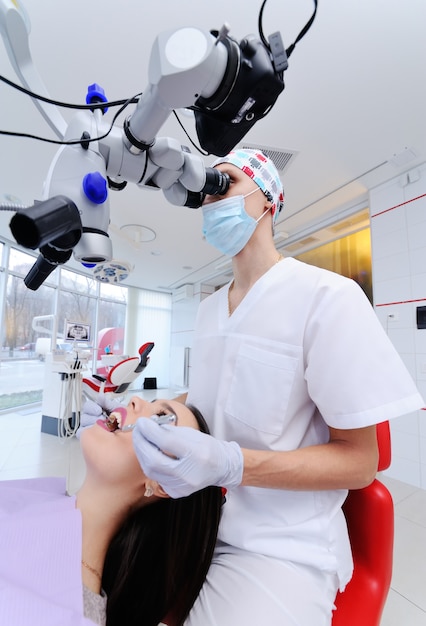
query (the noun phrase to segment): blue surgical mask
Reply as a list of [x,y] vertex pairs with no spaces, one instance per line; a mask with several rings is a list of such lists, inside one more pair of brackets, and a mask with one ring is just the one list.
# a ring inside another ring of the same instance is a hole
[[203,234],[208,242],[224,254],[232,257],[239,253],[245,246],[254,232],[259,221],[269,210],[268,208],[257,220],[247,214],[245,207],[244,199],[257,191],[261,191],[259,187],[244,196],[240,195],[233,196],[203,206]]

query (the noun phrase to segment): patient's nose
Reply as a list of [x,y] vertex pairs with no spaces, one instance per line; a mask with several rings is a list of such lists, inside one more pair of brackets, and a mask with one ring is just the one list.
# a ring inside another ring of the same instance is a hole
[[135,412],[140,412],[143,408],[144,404],[146,404],[146,401],[145,401],[141,398],[137,396],[132,396],[130,399],[129,403]]

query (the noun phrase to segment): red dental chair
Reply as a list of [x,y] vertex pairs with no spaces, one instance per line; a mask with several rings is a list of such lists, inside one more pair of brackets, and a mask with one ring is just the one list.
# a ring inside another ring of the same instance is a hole
[[149,342],[142,345],[139,349],[139,356],[124,359],[112,367],[105,376],[94,374],[89,378],[83,378],[82,385],[82,390],[85,395],[91,399],[96,401],[98,393],[111,393],[116,395],[120,395],[124,393],[132,382],[138,377],[148,364],[149,358],[148,356],[154,346],[154,342]]
[[[333,614],[332,626],[380,626],[381,617],[391,583],[393,559],[394,519],[393,499],[387,488],[376,478],[370,485],[362,489],[350,491],[343,507],[347,522],[354,561],[354,573],[344,592],[336,594],[336,609]],[[378,472],[388,468],[391,461],[391,446],[389,422],[377,424],[377,434],[379,453]]]

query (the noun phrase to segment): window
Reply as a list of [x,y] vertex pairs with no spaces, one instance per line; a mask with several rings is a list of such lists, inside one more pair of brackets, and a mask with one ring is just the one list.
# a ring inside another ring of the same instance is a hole
[[[107,324],[111,326],[119,326],[124,329],[126,314],[127,288],[113,285],[102,285],[95,279],[62,267],[53,272],[43,284],[35,291],[27,288],[23,280],[36,261],[36,256],[0,242],[0,284],[4,285],[0,293],[0,310],[4,313],[1,321],[0,384],[0,410],[35,402],[41,401],[45,374],[44,352],[50,349],[50,342],[53,320],[50,316],[56,316],[57,328],[57,344],[64,348],[68,348],[63,336],[65,321],[90,324],[93,343],[96,347],[97,330]],[[46,328],[45,333],[32,329],[33,318],[40,316],[48,316],[47,320],[39,321],[39,326]],[[44,337],[43,352],[39,354],[37,345],[41,348],[41,341]]]
[[[133,345],[127,348],[135,356],[141,344],[154,340],[155,345],[147,370],[147,376],[158,378],[160,386],[167,387],[169,383],[170,332],[171,318],[171,295],[99,282],[92,278],[64,267],[57,268],[35,292],[25,286],[24,279],[36,261],[36,256],[22,251],[4,242],[0,242],[0,311],[2,315],[0,326],[1,335],[0,368],[0,410],[11,409],[15,407],[41,401],[45,382],[45,353],[50,350],[50,338],[54,319],[57,324],[57,345],[66,352],[72,343],[64,340],[65,321],[91,325],[91,345],[96,348],[106,329],[114,329],[117,344],[112,348],[123,353],[125,329],[127,324]],[[46,328],[46,332],[35,331],[32,327],[34,317],[47,316],[47,320],[40,320],[37,325]],[[88,362],[88,369],[95,367],[100,357],[94,349],[93,363]],[[135,390],[142,386],[145,373],[141,375]],[[129,293],[132,293],[132,308],[128,312]]]

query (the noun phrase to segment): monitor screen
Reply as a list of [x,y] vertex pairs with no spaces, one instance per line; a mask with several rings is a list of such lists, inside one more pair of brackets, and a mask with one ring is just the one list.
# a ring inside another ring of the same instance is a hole
[[64,336],[65,341],[90,342],[91,336],[91,328],[90,324],[86,324],[78,322],[71,322],[65,321]]

